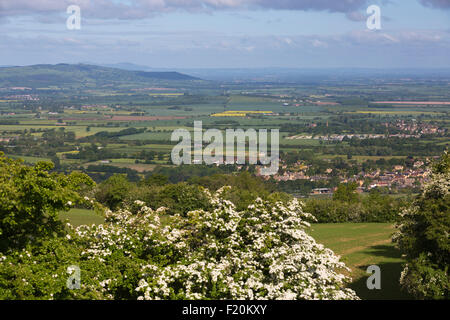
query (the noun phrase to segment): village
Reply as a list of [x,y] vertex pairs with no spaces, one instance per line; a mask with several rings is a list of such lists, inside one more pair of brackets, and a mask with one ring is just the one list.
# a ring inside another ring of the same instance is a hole
[[[336,173],[339,180],[340,184],[351,183],[357,183],[357,193],[369,192],[373,189],[378,188],[385,188],[388,190],[397,190],[417,187],[424,184],[428,179],[430,175],[430,171],[426,167],[424,161],[420,160],[416,160],[412,168],[406,168],[401,165],[397,165],[388,171],[383,171],[379,169],[373,171],[367,172],[362,171],[355,175],[347,177],[343,174],[335,172],[336,169],[328,168],[324,174],[308,175],[307,170],[310,166],[298,164],[289,170],[286,165],[282,166],[284,173],[275,175],[273,179],[278,182],[286,181],[307,180],[313,182],[326,182],[336,178]],[[331,195],[338,187],[332,188],[316,188],[312,190],[311,195]]]

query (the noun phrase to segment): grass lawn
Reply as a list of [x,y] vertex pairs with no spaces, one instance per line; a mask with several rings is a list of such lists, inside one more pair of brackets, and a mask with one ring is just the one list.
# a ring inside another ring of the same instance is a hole
[[[343,223],[339,224],[316,224],[312,225],[310,233],[316,240],[340,255],[342,259],[351,270],[350,275],[353,280],[349,287],[355,290],[360,298],[365,299],[407,299],[411,297],[400,291],[399,283],[399,279],[404,261],[401,257],[400,253],[394,246],[391,241],[391,236],[395,230],[391,224],[381,223]],[[370,274],[366,273],[367,267],[371,265],[376,265],[380,267],[381,271],[381,290],[371,290],[367,289],[366,282]]]
[[66,212],[60,214],[60,220],[64,220],[68,219],[71,224],[76,227],[82,225],[100,224],[104,222],[104,218],[103,217],[96,214],[93,210],[83,209],[71,209],[70,211]]

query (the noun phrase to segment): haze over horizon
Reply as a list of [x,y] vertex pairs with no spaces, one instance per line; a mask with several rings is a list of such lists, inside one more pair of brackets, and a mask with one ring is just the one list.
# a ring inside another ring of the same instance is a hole
[[[334,1],[328,0],[269,1],[265,0],[157,0],[106,1],[102,0],[37,0],[32,2],[23,0],[0,0],[0,26],[3,32],[0,36],[0,65],[23,65],[85,62],[100,65],[130,63],[151,68],[185,69],[192,68],[412,68],[450,68],[450,0],[379,1],[355,0]],[[381,7],[381,30],[369,30],[366,25],[367,7],[373,3]],[[67,7],[73,4],[81,7],[81,30],[67,30]]]

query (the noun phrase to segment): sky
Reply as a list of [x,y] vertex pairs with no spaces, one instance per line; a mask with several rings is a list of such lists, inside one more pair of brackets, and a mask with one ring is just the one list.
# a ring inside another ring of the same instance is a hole
[[[450,0],[0,0],[0,65],[18,65],[72,63],[110,64],[126,62],[156,68],[256,68],[272,67],[295,68],[450,68]],[[381,11],[381,29],[372,30],[367,27],[367,8],[372,5],[378,5]],[[80,7],[80,29],[69,30],[66,23],[70,15],[66,10],[72,4]]]

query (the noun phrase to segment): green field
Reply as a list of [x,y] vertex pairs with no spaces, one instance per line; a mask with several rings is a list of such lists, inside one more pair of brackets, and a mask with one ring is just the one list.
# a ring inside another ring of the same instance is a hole
[[[399,279],[404,261],[401,257],[400,253],[394,246],[391,241],[391,237],[395,229],[391,224],[381,223],[342,223],[340,224],[314,224],[311,229],[310,234],[320,243],[333,250],[336,254],[340,255],[342,259],[351,270],[350,275],[353,280],[350,287],[356,291],[359,297],[363,299],[407,299],[409,298],[405,293],[401,292],[399,285]],[[376,265],[380,267],[381,271],[381,290],[371,290],[367,289],[366,282],[370,274],[366,273],[367,267],[371,265]]]
[[60,214],[60,219],[64,221],[67,219],[72,225],[77,226],[83,225],[100,224],[104,222],[104,217],[101,216],[95,213],[94,211],[86,209],[72,209],[68,212],[65,212]]

